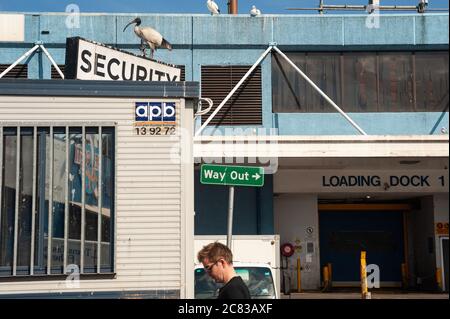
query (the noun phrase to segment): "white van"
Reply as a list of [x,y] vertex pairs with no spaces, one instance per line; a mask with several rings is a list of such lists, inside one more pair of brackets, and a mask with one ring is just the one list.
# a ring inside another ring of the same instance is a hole
[[[275,274],[272,269],[268,264],[260,263],[248,263],[234,262],[233,265],[236,272],[243,280],[249,289],[250,294],[252,299],[279,299],[279,295],[275,283]],[[206,272],[202,265],[195,265],[195,299],[216,299],[219,291],[223,284],[215,282]]]

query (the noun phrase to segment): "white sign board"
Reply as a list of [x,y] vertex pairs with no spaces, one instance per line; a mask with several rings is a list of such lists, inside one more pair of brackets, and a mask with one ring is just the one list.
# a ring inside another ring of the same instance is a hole
[[102,44],[93,42],[77,37],[73,38],[67,38],[66,45],[66,54],[65,79],[96,80],[120,80],[143,81],[180,81],[181,75],[181,69],[174,66],[122,51],[116,48],[106,46]]
[[400,192],[413,193],[411,192],[425,193],[448,192],[448,170],[408,170],[398,171],[372,170],[341,170],[337,171],[331,170],[279,170],[274,178],[274,191],[282,193],[324,193],[379,192],[383,193],[396,192]]

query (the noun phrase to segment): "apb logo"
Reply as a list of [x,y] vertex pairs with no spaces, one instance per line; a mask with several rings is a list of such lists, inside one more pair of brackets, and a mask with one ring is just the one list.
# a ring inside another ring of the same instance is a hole
[[157,125],[166,124],[176,124],[176,111],[175,102],[136,102],[135,107],[135,121],[139,123],[140,125],[145,124],[159,124]]

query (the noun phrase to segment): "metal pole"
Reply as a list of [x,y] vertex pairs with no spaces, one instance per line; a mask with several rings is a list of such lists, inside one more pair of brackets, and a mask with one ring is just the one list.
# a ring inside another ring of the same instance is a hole
[[226,103],[232,96],[236,91],[249,76],[254,70],[263,60],[272,49],[274,47],[270,46],[266,50],[254,64],[247,72],[244,76],[236,85],[225,98],[209,117],[202,125],[199,129],[195,134],[195,136],[201,135],[200,134],[214,117]]
[[315,90],[329,103],[342,115],[363,135],[367,135],[357,124],[330,99],[322,90],[299,69],[286,55],[275,46],[272,48],[278,53],[297,71]]
[[16,276],[17,272],[18,247],[18,230],[19,224],[18,220],[19,216],[19,211],[20,189],[20,160],[21,138],[20,140],[21,132],[21,127],[19,126],[17,127],[16,150],[16,181],[15,204],[14,228],[14,240],[13,263],[13,276]]
[[36,229],[35,231],[36,221],[36,198],[37,168],[37,141],[38,137],[37,132],[37,125],[33,129],[33,176],[32,181],[33,179],[32,192],[32,222],[31,226],[32,230],[31,235],[31,241],[30,264],[30,275],[34,275],[35,243],[35,237]]
[[232,236],[233,216],[234,196],[234,186],[230,186],[229,189],[229,198],[228,215],[228,219],[227,238],[227,247],[231,249],[232,240]]
[[24,59],[27,57],[39,47],[39,45],[35,45],[33,48],[28,51],[17,60],[9,67],[0,74],[0,78],[1,78],[17,65],[19,63]]
[[238,14],[238,1],[236,0],[229,0],[228,3],[228,13],[231,14],[235,15]]
[[40,45],[40,47],[44,52],[55,68],[61,77],[63,79],[64,79],[64,75],[54,60],[46,49],[43,45]]

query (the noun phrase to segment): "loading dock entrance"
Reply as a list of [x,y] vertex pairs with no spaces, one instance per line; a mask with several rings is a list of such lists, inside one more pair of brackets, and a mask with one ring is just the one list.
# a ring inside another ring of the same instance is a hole
[[320,254],[321,265],[332,264],[334,286],[358,286],[360,278],[359,264],[360,252],[363,250],[367,252],[367,264],[376,264],[380,270],[380,282],[382,286],[400,286],[402,279],[401,265],[406,262],[405,253],[407,244],[404,233],[404,213],[409,209],[408,205],[400,204],[387,205],[373,204],[345,204],[339,205],[319,204]]

